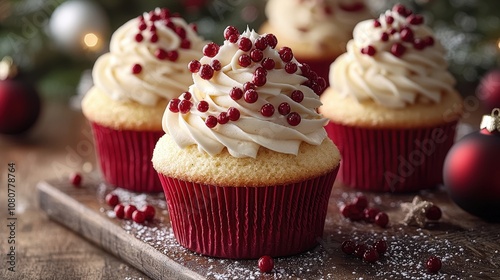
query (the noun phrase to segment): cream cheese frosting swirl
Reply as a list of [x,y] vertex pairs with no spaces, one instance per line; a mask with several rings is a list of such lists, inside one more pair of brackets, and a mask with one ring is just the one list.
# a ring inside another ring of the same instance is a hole
[[353,97],[360,102],[371,100],[383,106],[394,108],[400,108],[420,102],[440,102],[443,94],[454,92],[455,79],[447,70],[448,65],[445,59],[445,48],[436,40],[430,28],[424,25],[423,16],[414,14],[402,5],[397,5],[385,12],[377,19],[360,22],[354,29],[353,38],[347,45],[347,53],[342,55],[331,65],[329,78],[332,88],[341,95]]
[[360,21],[370,18],[371,14],[364,0],[269,0],[265,11],[269,22],[277,30],[286,30],[287,37],[300,41],[306,41],[313,45],[329,44],[332,42],[347,42],[352,36],[352,31],[355,25]]
[[316,92],[320,91],[324,85],[308,67],[297,62],[289,48],[283,48],[278,52],[275,48],[277,41],[273,34],[260,35],[253,31],[248,30],[240,35],[234,27],[228,27],[225,32],[226,41],[220,46],[210,43],[204,48],[205,56],[198,61],[191,62],[189,67],[194,69],[192,77],[194,82],[180,98],[171,100],[163,118],[163,128],[181,148],[196,144],[199,150],[214,156],[226,148],[233,157],[256,157],[259,148],[263,147],[277,152],[296,155],[302,141],[317,146],[327,137],[323,127],[328,121],[316,112],[321,103]]
[[161,99],[171,99],[177,97],[185,88],[191,84],[191,74],[186,67],[188,62],[201,56],[201,49],[206,42],[197,34],[192,25],[187,24],[183,19],[175,15],[171,15],[167,9],[156,8],[155,10],[132,19],[116,30],[112,36],[110,44],[110,52],[103,55],[96,61],[93,70],[93,78],[95,85],[114,100],[123,101],[133,101],[144,105],[153,106]]

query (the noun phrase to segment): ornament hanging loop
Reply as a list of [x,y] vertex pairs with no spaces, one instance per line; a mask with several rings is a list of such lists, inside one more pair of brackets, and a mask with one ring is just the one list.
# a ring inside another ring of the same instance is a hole
[[482,121],[480,127],[482,129],[486,128],[490,133],[496,130],[500,132],[500,110],[499,108],[495,108],[494,110],[493,108],[491,115],[484,115],[482,119]]

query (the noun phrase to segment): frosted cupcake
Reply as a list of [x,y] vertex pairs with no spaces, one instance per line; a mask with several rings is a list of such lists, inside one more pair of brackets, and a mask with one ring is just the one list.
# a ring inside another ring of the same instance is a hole
[[313,70],[327,81],[330,64],[341,54],[345,52],[346,43],[351,39],[354,26],[360,21],[371,18],[371,14],[364,0],[286,0],[269,0],[265,10],[268,20],[261,28],[261,32],[275,34],[280,42],[278,47],[287,46],[292,48],[296,57],[300,62],[309,64]]
[[180,98],[171,100],[163,118],[163,127],[166,133],[157,143],[153,156],[153,165],[158,172],[164,188],[174,234],[181,245],[200,254],[228,258],[257,258],[263,255],[284,256],[296,254],[314,247],[322,235],[330,192],[340,164],[340,153],[325,132],[324,126],[328,121],[315,111],[321,104],[317,95],[310,87],[312,74],[307,68],[303,70],[290,51],[275,51],[276,39],[272,34],[261,35],[249,30],[240,35],[234,27],[228,27],[225,32],[226,42],[221,46],[210,42],[204,49],[204,58],[190,63],[194,82]]
[[343,183],[360,189],[374,191],[399,192],[415,191],[434,187],[442,182],[442,166],[446,155],[454,140],[455,128],[462,109],[462,99],[454,88],[455,80],[447,70],[444,49],[428,27],[424,25],[423,17],[413,13],[401,5],[396,5],[376,19],[361,22],[354,28],[354,38],[347,44],[347,53],[342,55],[331,65],[330,80],[331,85],[320,98],[324,104],[319,111],[331,120],[326,131],[339,147],[343,158],[343,162],[339,178]]
[[90,122],[92,127],[98,159],[104,179],[112,185],[139,192],[161,192],[162,188],[157,175],[151,164],[151,156],[156,141],[164,134],[161,124],[162,115],[169,100],[176,97],[191,84],[191,74],[187,68],[188,62],[202,55],[202,48],[205,43],[197,34],[195,30],[180,17],[170,15],[168,10],[158,8],[129,21],[115,31],[111,39],[110,52],[99,57],[94,66],[92,74],[95,86],[89,90],[82,102],[82,109],[85,116]]

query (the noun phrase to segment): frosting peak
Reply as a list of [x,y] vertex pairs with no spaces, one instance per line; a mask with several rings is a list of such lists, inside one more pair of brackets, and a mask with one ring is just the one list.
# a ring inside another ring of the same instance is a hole
[[443,47],[434,37],[433,33],[424,23],[424,19],[421,15],[415,14],[402,5],[398,4],[391,9],[383,13],[376,19],[363,21],[357,24],[353,32],[353,39],[347,43],[347,53],[343,54],[332,64],[330,74],[330,83],[335,90],[345,96],[352,96],[361,102],[365,100],[371,100],[383,106],[397,108],[420,102],[440,102],[442,94],[446,94],[454,91],[455,80],[447,70],[448,65],[445,59],[445,51]]
[[191,83],[191,77],[186,65],[190,60],[201,57],[201,48],[205,43],[195,30],[196,26],[188,24],[176,14],[171,14],[169,10],[157,8],[156,9],[132,19],[116,30],[112,36],[110,44],[110,52],[103,55],[96,61],[93,70],[93,77],[95,85],[112,98],[121,101],[133,101],[146,105],[154,105],[161,99],[171,99],[178,96],[181,91]]
[[264,147],[281,153],[296,154],[302,141],[319,146],[326,136],[323,126],[328,122],[316,110],[321,104],[317,94],[323,90],[326,81],[314,73],[306,64],[300,64],[293,56],[292,50],[286,47],[276,50],[277,38],[271,34],[260,35],[248,28],[242,35],[235,27],[227,27],[224,33],[225,42],[221,47],[211,42],[203,48],[204,57],[190,62],[188,67],[193,73],[194,84],[179,98],[171,100],[164,114],[163,127],[181,148],[191,145],[197,145],[198,149],[212,155],[219,154],[225,147],[233,157],[256,157],[259,147]]

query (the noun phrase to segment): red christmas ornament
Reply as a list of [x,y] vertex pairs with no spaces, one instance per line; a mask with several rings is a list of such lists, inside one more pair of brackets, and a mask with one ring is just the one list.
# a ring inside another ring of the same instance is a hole
[[498,70],[493,70],[489,72],[482,78],[479,86],[476,93],[477,97],[479,98],[486,109],[490,111],[496,108],[500,108],[500,69],[496,69]]
[[500,221],[500,166],[499,162],[500,156],[500,109],[496,108],[492,112],[491,116],[484,116],[481,125],[481,130],[470,134],[464,137],[451,148],[445,160],[444,167],[444,183],[455,203],[468,212],[484,219],[494,221]]
[[0,134],[19,134],[29,129],[35,122],[39,116],[40,108],[40,99],[34,87],[28,83],[16,77],[17,73],[17,68],[13,63],[11,58],[7,57],[0,62]]

